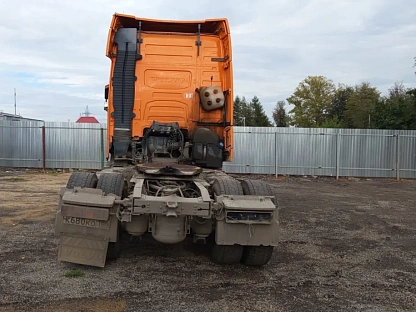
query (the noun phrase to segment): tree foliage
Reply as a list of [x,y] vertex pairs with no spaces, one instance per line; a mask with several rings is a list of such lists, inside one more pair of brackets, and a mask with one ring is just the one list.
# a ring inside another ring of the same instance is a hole
[[[401,83],[397,82],[390,88],[385,96],[381,96],[379,90],[368,82],[363,82],[354,86],[340,84],[336,88],[331,80],[323,76],[307,76],[296,88],[291,96],[287,98],[288,104],[294,106],[288,115],[285,108],[286,101],[278,101],[272,111],[272,119],[277,127],[286,127],[290,125],[301,127],[348,128],[368,128],[391,129],[401,129],[405,130],[416,129],[416,88],[407,88]],[[251,126],[268,127],[272,125],[258,97],[254,96],[251,101],[247,102],[246,98],[237,96],[234,102],[234,125],[243,126],[241,125]],[[416,67],[416,57],[415,57],[413,67]]]
[[352,128],[371,128],[371,114],[380,98],[380,93],[376,88],[371,86],[369,82],[363,82],[360,84],[355,86],[354,91],[348,99],[346,108],[345,112],[346,122],[347,127]]
[[252,108],[250,104],[246,101],[245,97],[243,97],[242,104],[242,118],[245,118],[241,120],[241,125],[245,124],[247,126],[254,126],[254,113]]
[[239,96],[236,96],[234,103],[234,125],[239,126],[246,126],[267,127],[271,126],[271,122],[266,114],[262,105],[258,97],[254,96],[252,100],[248,104],[245,97],[240,98]]
[[389,90],[388,94],[377,102],[375,107],[372,113],[373,117],[374,127],[381,129],[400,129],[405,130],[416,129],[416,98],[411,89],[406,89],[402,83],[396,82]]
[[234,99],[233,115],[234,125],[239,126],[240,126],[241,121],[243,116],[242,113],[242,101],[239,96],[236,96],[235,101]]
[[250,103],[250,106],[252,110],[253,116],[252,114],[253,118],[252,120],[253,122],[253,126],[262,127],[269,127],[272,125],[268,117],[265,112],[261,103],[257,96],[254,96]]
[[328,117],[329,111],[334,98],[335,87],[332,81],[322,76],[307,76],[298,86],[292,96],[287,99],[287,102],[295,106],[290,113],[293,114],[292,121],[293,125],[301,127],[319,127],[325,122]]
[[354,91],[353,87],[340,84],[336,90],[334,96],[333,101],[329,110],[328,118],[325,122],[323,126],[337,128],[345,126],[345,112],[349,98],[350,98]]
[[244,95],[241,99],[239,96],[236,96],[234,103],[234,125],[239,126],[247,125],[246,126],[253,124],[253,111],[249,103],[248,104]]
[[290,122],[288,114],[286,113],[285,106],[286,105],[285,101],[278,101],[273,111],[272,115],[274,122],[277,127],[288,127]]

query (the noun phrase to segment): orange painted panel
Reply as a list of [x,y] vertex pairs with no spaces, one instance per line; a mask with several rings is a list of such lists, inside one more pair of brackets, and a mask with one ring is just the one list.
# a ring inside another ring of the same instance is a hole
[[[116,48],[114,44],[114,37],[119,27],[132,28],[138,28],[138,23],[141,22],[141,32],[137,31],[137,38],[142,38],[142,43],[138,44],[142,58],[136,61],[136,80],[134,94],[134,107],[133,111],[136,115],[132,122],[132,137],[143,137],[144,130],[151,125],[154,120],[161,122],[178,122],[181,128],[187,129],[191,135],[199,127],[206,126],[220,135],[232,157],[233,138],[232,134],[233,116],[233,85],[231,44],[228,21],[224,19],[214,19],[198,21],[167,21],[146,19],[117,13],[113,18],[108,37],[106,54],[111,60],[110,81],[108,107],[108,131],[107,144],[111,142],[114,129],[111,113],[114,109],[112,105],[112,94],[111,79],[114,68]],[[226,122],[230,126],[224,126],[223,110],[203,111],[197,89],[212,85],[220,85],[224,91],[228,90],[226,101]],[[199,47],[195,44],[198,39],[197,32],[197,24],[201,25],[200,39],[201,43]],[[215,125],[197,125],[202,122],[209,123],[218,123]],[[227,57],[222,61],[212,59]]]

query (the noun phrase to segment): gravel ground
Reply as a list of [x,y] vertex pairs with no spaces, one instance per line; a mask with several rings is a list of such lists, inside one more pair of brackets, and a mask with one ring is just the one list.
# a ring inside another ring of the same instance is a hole
[[[54,215],[58,199],[58,189],[66,184],[70,173],[1,172],[0,180],[0,311],[309,311],[416,311],[416,198],[415,193],[416,181],[366,180],[340,180],[317,178],[274,178],[262,176],[255,177],[266,180],[276,189],[279,200],[282,231],[281,243],[268,266],[259,269],[213,265],[205,248],[187,241],[181,246],[162,246],[150,239],[123,241],[123,251],[119,260],[109,263],[102,269],[57,262],[57,240],[54,236]],[[65,273],[74,269],[80,269],[85,275],[71,278],[65,277]]]

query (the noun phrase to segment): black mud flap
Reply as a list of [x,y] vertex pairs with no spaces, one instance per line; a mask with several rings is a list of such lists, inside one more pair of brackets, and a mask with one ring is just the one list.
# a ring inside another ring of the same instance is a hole
[[98,267],[104,267],[105,265],[108,246],[109,238],[97,237],[91,237],[79,236],[74,234],[70,234],[70,235],[62,233],[60,239],[58,257],[58,261],[68,262]]

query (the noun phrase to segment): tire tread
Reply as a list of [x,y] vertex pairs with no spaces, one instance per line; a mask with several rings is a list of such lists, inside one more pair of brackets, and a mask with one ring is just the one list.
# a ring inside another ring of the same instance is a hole
[[122,197],[124,188],[124,179],[122,174],[118,173],[103,173],[98,180],[97,189],[100,189],[107,194],[111,193],[116,195]]
[[237,245],[220,245],[214,244],[211,248],[211,259],[212,259],[214,263],[221,264],[239,264],[244,250],[243,246]]
[[270,185],[263,181],[258,180],[254,180],[248,179],[250,180],[245,180],[241,181],[242,188],[245,195],[250,195],[271,196],[275,196],[272,200],[272,202],[276,205],[277,205],[277,201],[276,196],[273,191]]
[[274,247],[272,246],[245,246],[241,261],[244,264],[248,266],[263,266],[267,264],[270,260],[272,256],[274,251]]
[[230,178],[216,178],[213,184],[212,188],[213,190],[216,195],[244,195],[243,189],[240,182],[234,179]]
[[95,188],[97,184],[98,179],[96,174],[95,173],[87,172],[73,172],[68,180],[66,188],[71,189],[75,187],[90,188]]

